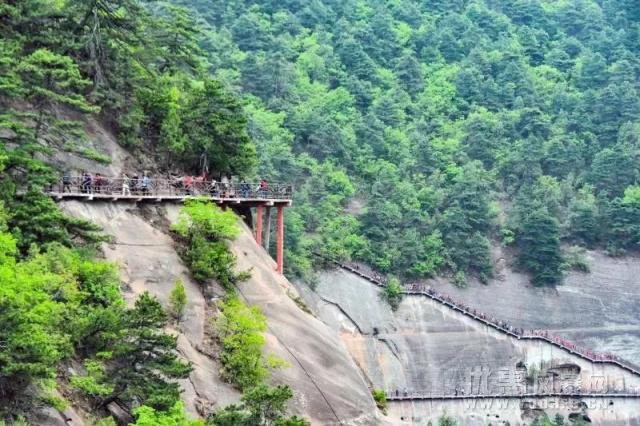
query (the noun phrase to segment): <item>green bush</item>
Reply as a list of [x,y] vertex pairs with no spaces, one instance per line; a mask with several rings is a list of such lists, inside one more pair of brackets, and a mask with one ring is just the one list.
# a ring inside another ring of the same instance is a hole
[[195,279],[203,282],[209,279],[214,279],[226,289],[231,289],[235,283],[245,276],[234,273],[235,258],[228,248],[227,241],[236,237],[240,231],[237,223],[238,217],[231,211],[224,211],[214,204],[203,200],[189,200],[181,210],[179,221],[171,228],[184,240],[184,248],[181,253]]
[[185,288],[183,282],[179,279],[175,284],[173,289],[170,294],[169,301],[170,299],[170,310],[171,314],[175,319],[179,321],[182,317],[187,303],[187,296]]
[[70,380],[71,385],[88,395],[96,397],[104,397],[112,394],[114,390],[114,386],[108,383],[106,375],[106,370],[103,364],[94,360],[87,360],[85,363],[85,367],[87,371],[87,375],[83,376],[73,376]]
[[257,307],[247,307],[236,295],[230,295],[220,305],[221,313],[215,322],[215,331],[220,342],[222,351],[220,357],[222,365],[222,377],[242,390],[246,390],[259,384],[268,376],[267,364],[262,354],[262,348],[265,342],[263,333],[266,329],[266,319]]
[[264,383],[247,391],[242,398],[241,404],[237,405],[232,405],[219,410],[210,415],[207,421],[207,426],[246,426],[263,425],[286,426],[308,426],[311,424],[304,419],[296,416],[288,417],[284,417],[286,409],[286,403],[293,395],[290,388],[286,386],[267,387]]
[[136,421],[132,426],[204,426],[204,422],[200,420],[189,420],[185,412],[183,403],[179,401],[174,404],[168,411],[158,411],[151,407],[142,405],[134,410]]
[[386,413],[387,405],[387,396],[385,391],[380,389],[375,389],[371,392],[377,407],[382,411]]
[[391,307],[393,311],[397,310],[402,300],[403,296],[403,290],[402,286],[397,278],[391,277],[388,281],[383,290],[382,295],[383,297]]

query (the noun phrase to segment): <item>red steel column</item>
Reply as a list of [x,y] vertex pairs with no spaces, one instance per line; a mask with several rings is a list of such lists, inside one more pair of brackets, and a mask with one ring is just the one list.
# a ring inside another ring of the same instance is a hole
[[262,246],[263,228],[263,224],[264,206],[257,206],[256,208],[256,212],[255,235],[255,239],[258,245]]
[[280,205],[277,208],[277,231],[276,252],[277,272],[283,275],[284,269],[284,206]]

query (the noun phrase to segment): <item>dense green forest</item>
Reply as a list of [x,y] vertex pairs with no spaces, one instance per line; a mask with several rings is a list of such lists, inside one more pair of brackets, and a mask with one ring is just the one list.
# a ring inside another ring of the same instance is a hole
[[[65,216],[40,190],[60,173],[41,160],[56,150],[79,150],[69,143],[85,139],[83,120],[90,117],[109,128],[132,153],[154,159],[160,171],[183,170],[198,174],[204,165],[214,172],[295,183],[295,206],[287,212],[287,273],[312,280],[313,252],[367,262],[380,271],[410,279],[446,274],[462,286],[473,276],[486,283],[492,275],[491,249],[496,243],[507,247],[536,285],[555,285],[567,268],[588,268],[580,258],[580,248],[598,248],[616,256],[640,247],[640,111],[638,79],[640,68],[640,11],[632,0],[425,0],[278,0],[170,0],[1,0],[0,5],[0,321],[0,420],[16,420],[38,406],[64,407],[71,395],[100,418],[114,401],[131,410],[139,424],[203,424],[186,419],[176,380],[187,376],[192,368],[177,357],[176,338],[165,332],[184,304],[184,289],[177,285],[170,313],[152,296],[144,293],[133,306],[125,306],[115,266],[100,260],[95,244],[106,239],[92,224]],[[217,279],[227,290],[214,331],[221,348],[222,377],[244,393],[240,403],[210,414],[207,424],[256,424],[267,420],[276,424],[305,425],[303,418],[285,417],[289,388],[267,386],[268,370],[276,365],[263,355],[265,317],[235,297],[233,287],[244,275],[232,272],[234,260],[225,243],[235,232],[221,211],[195,203],[184,210],[191,219],[173,229],[184,260],[197,280]],[[66,368],[72,361],[83,366],[79,374]],[[86,156],[106,162],[98,153],[83,151]]]
[[275,180],[296,182],[295,208],[287,217],[289,273],[304,274],[309,270],[309,252],[316,249],[334,256],[364,260],[380,270],[410,277],[425,277],[444,272],[463,284],[472,275],[485,282],[492,274],[490,251],[492,242],[514,247],[520,269],[530,272],[534,284],[547,285],[560,282],[563,270],[579,263],[579,247],[599,247],[614,255],[639,248],[640,203],[638,186],[640,113],[638,82],[640,38],[640,11],[630,0],[464,0],[312,1],[290,0],[178,0],[197,12],[206,37],[198,45],[207,53],[210,72],[245,99],[250,132],[258,148],[261,174]]
[[[132,152],[156,160],[162,170],[184,170],[195,173],[204,166],[219,172],[252,175],[258,162],[241,102],[208,73],[209,63],[197,44],[201,37],[186,10],[164,2],[144,2],[136,0],[11,0],[0,2],[0,322],[0,425],[35,423],[30,417],[42,406],[63,410],[71,401],[90,417],[86,421],[104,426],[116,425],[106,407],[114,402],[135,416],[135,425],[204,425],[205,421],[189,421],[185,414],[177,380],[187,378],[193,367],[178,358],[177,338],[166,330],[177,322],[186,302],[184,288],[177,284],[167,308],[146,292],[129,307],[121,296],[117,266],[100,260],[96,244],[109,239],[92,224],[66,216],[41,190],[58,178],[60,172],[42,160],[56,151],[71,151],[101,162],[110,161],[94,151],[80,151],[72,144],[92,137],[85,133],[85,119],[94,118],[113,131]],[[195,206],[183,214],[201,213],[175,229],[176,243],[185,245],[185,259],[196,279],[217,279],[229,292],[219,309],[225,324],[217,326],[225,374],[223,378],[244,392],[241,402],[212,413],[206,422],[211,425],[272,423],[302,426],[309,424],[305,419],[285,416],[286,402],[293,396],[288,386],[269,387],[266,383],[273,362],[262,357],[264,318],[258,309],[243,305],[234,294],[233,284],[247,275],[232,273],[234,259],[223,239],[239,231],[233,213],[223,214],[215,205]]]

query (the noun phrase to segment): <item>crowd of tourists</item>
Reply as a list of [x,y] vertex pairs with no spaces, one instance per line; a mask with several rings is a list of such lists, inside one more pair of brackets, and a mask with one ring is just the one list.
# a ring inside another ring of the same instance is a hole
[[[580,346],[569,340],[560,336],[554,334],[547,330],[526,330],[522,328],[515,327],[507,321],[499,319],[491,315],[484,313],[461,302],[455,300],[450,296],[441,293],[437,291],[430,286],[422,283],[410,283],[405,286],[406,290],[412,293],[416,293],[425,294],[437,301],[460,311],[495,328],[519,338],[540,337],[566,349],[582,356],[592,361],[599,362],[605,361],[622,363],[626,362],[614,354],[597,352]],[[383,285],[387,283],[387,279],[380,274],[372,270],[362,273],[360,265],[354,262],[349,262],[341,264],[366,276],[372,282]]]
[[128,174],[124,172],[119,178],[108,178],[98,173],[93,174],[84,170],[79,177],[72,176],[70,172],[64,172],[62,179],[61,193],[72,193],[79,192],[85,194],[116,194],[124,196],[139,195],[137,196],[154,195],[209,195],[215,198],[248,198],[252,197],[267,198],[270,190],[268,181],[262,178],[258,185],[252,185],[243,180],[237,183],[227,176],[222,176],[220,180],[212,179],[205,175],[200,176],[171,174],[166,178],[153,179],[148,172]]

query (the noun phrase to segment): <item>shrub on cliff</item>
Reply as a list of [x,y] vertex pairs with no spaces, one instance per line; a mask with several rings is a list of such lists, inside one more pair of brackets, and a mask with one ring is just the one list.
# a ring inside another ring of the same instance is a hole
[[223,287],[230,289],[241,277],[234,272],[235,258],[227,246],[227,241],[236,237],[240,231],[235,214],[230,211],[224,211],[211,202],[203,200],[189,200],[181,210],[179,221],[171,228],[185,241],[181,254],[194,277],[199,281],[203,282],[209,279],[216,279]]

